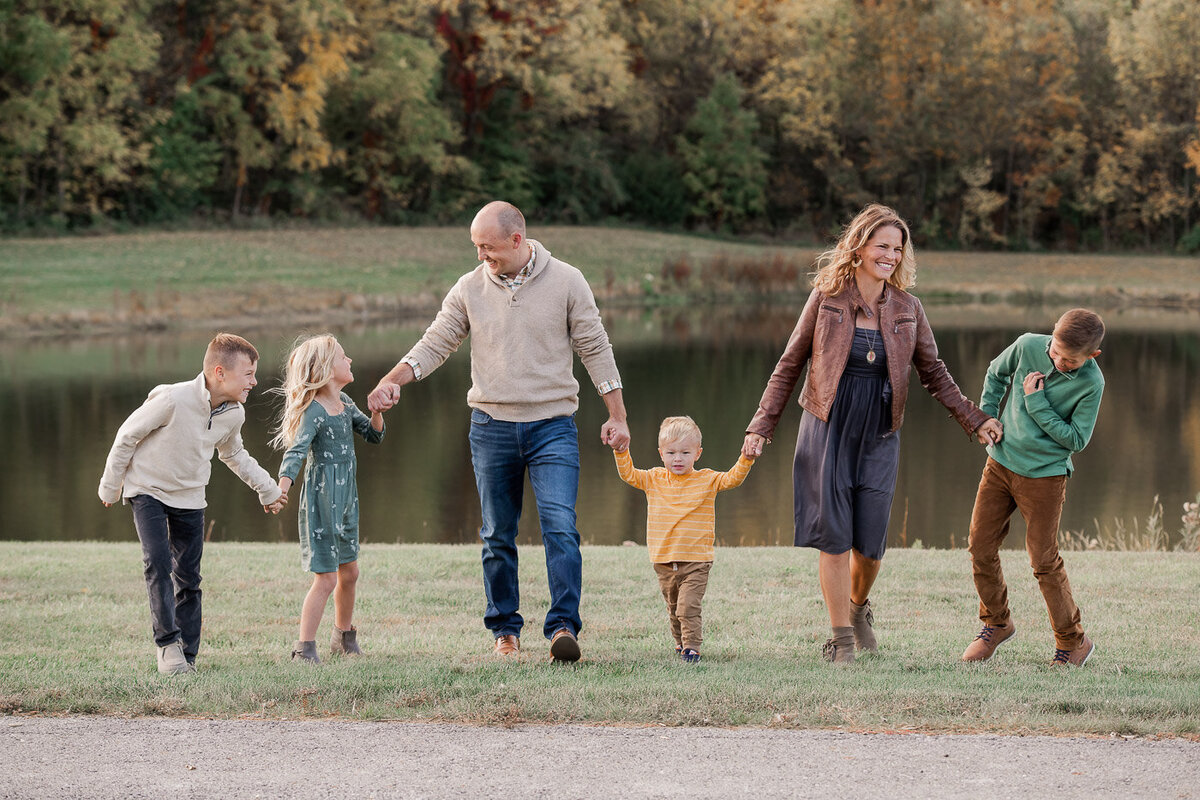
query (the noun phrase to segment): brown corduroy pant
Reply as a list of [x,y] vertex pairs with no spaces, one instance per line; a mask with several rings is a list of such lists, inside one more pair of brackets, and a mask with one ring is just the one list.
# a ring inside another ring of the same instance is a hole
[[1079,646],[1084,634],[1080,611],[1074,600],[1064,564],[1058,549],[1057,535],[1066,489],[1066,475],[1031,478],[1013,472],[989,457],[985,465],[978,489],[971,521],[968,548],[971,559],[975,585],[980,599],[979,617],[985,625],[1005,626],[1011,624],[1007,587],[1002,572],[999,550],[1010,529],[1010,517],[1018,509],[1027,524],[1026,547],[1033,570],[1046,604],[1058,649],[1073,649]]
[[672,636],[676,644],[686,649],[699,650],[702,640],[701,603],[706,590],[712,562],[671,562],[653,564],[668,611]]

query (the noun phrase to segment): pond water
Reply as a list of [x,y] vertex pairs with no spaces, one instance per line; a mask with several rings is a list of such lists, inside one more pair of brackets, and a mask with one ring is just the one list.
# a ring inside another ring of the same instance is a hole
[[[0,422],[7,457],[0,461],[0,540],[135,540],[128,507],[103,508],[95,489],[117,427],[155,384],[194,378],[210,332],[88,340],[0,342]],[[1089,533],[1144,521],[1159,497],[1168,533],[1177,534],[1182,505],[1200,490],[1200,331],[1195,314],[1121,315],[1112,312],[1100,362],[1108,384],[1093,442],[1076,460],[1062,526]],[[735,462],[746,425],[794,323],[798,308],[702,308],[605,313],[623,377],[636,465],[655,466],[657,425],[664,415],[693,415],[705,433],[702,466],[725,470]],[[468,358],[466,346],[423,383],[406,389],[398,407],[387,415],[387,438],[379,447],[358,443],[362,535],[365,542],[476,542],[480,517],[467,441]],[[964,548],[974,493],[985,454],[914,380],[902,438],[900,471],[889,534],[889,544]],[[791,544],[791,463],[800,410],[793,404],[746,483],[718,499],[718,542],[725,546]],[[585,389],[580,410],[582,477],[578,509],[581,538],[592,544],[645,543],[645,496],[618,480],[610,450],[598,443],[604,403]],[[968,396],[977,399],[988,361],[1024,330],[1049,330],[1057,310],[930,307],[930,315],[943,357]],[[296,534],[295,506],[276,517],[264,516],[252,492],[215,461],[207,517],[212,541],[294,541]],[[364,407],[366,393],[422,333],[425,320],[412,325],[336,329],[359,378],[347,391]],[[274,475],[280,456],[266,447],[276,402],[262,390],[279,382],[280,364],[296,330],[259,330],[250,336],[263,354],[243,433],[249,450]],[[520,541],[534,543],[539,536],[531,494],[528,490]],[[1008,546],[1021,548],[1023,527],[1017,519]]]

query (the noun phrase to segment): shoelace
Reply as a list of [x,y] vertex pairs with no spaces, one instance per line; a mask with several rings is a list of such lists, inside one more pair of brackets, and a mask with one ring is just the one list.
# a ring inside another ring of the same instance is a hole
[[977,634],[976,639],[981,639],[990,645],[994,634],[997,629],[994,627],[985,625],[978,635]]
[[1052,663],[1061,664],[1065,664],[1069,663],[1070,650],[1056,649]]
[[836,654],[837,646],[831,638],[822,646],[822,654],[830,660],[832,660]]

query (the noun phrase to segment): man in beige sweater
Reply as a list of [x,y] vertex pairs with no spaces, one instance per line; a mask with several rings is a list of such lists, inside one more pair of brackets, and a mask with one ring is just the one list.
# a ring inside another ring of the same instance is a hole
[[471,411],[470,445],[482,513],[482,560],[487,608],[483,621],[495,637],[495,653],[504,656],[518,654],[523,619],[520,615],[516,539],[526,471],[534,488],[546,557],[551,603],[543,628],[554,661],[571,662],[579,659],[581,560],[575,510],[579,472],[579,451],[574,415],[578,407],[578,384],[573,375],[573,354],[578,354],[610,415],[601,430],[601,442],[624,450],[630,441],[619,373],[590,288],[580,270],[553,257],[542,244],[526,237],[525,220],[515,205],[494,201],[479,211],[470,227],[480,264],[458,280],[422,338],[380,382],[367,401],[371,412],[389,410],[398,400],[402,386],[430,375],[470,334],[472,385],[466,398]]

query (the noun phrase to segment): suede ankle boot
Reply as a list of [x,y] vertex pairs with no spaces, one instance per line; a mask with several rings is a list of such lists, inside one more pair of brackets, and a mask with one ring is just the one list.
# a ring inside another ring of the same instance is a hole
[[854,645],[854,629],[851,625],[844,627],[836,627],[832,629],[833,635],[825,644],[822,649],[822,657],[827,661],[837,664],[851,664],[855,662]]
[[851,618],[855,642],[857,649],[872,652],[877,652],[877,644],[873,629],[873,615],[869,599],[860,606],[851,601],[852,611]]
[[320,663],[315,644],[315,640],[297,641],[291,654],[293,660],[298,659],[315,664]]
[[331,654],[342,655],[361,655],[361,650],[357,642],[356,637],[357,629],[352,625],[349,630],[341,630],[334,625],[331,643]]

